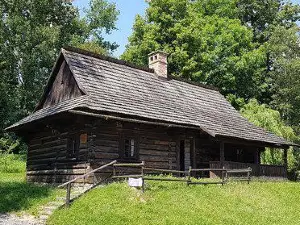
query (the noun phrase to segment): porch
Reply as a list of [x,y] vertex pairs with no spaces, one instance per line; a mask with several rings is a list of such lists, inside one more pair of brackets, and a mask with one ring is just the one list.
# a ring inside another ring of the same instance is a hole
[[[224,167],[224,169],[243,169],[251,167],[250,168],[252,169],[251,176],[257,177],[261,177],[261,176],[265,177],[280,178],[286,178],[287,176],[287,170],[286,166],[282,165],[267,165],[261,164],[245,163],[228,161],[224,161],[223,163],[220,161],[212,161],[209,163],[211,169],[220,169]],[[212,177],[217,176],[213,173],[210,173],[210,177]]]
[[[282,165],[271,165],[261,164],[261,152],[265,151],[261,146],[245,145],[238,145],[230,143],[220,142],[219,149],[219,160],[213,160],[209,161],[209,168],[214,169],[243,169],[250,168],[252,169],[251,176],[258,177],[283,178],[287,178],[287,148],[279,149],[277,150],[282,152]],[[210,177],[216,176],[216,174],[210,173]]]

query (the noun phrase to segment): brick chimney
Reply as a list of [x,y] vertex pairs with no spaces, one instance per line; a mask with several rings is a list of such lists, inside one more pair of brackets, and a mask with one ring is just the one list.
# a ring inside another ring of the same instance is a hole
[[167,78],[167,73],[168,75],[167,68],[168,64],[167,60],[168,54],[162,51],[155,51],[157,52],[153,52],[148,55],[149,57],[149,68],[154,69],[155,73],[159,76]]

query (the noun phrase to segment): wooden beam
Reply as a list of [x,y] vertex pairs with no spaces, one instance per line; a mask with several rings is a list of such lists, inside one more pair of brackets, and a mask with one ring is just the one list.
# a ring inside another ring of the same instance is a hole
[[158,122],[139,119],[130,118],[126,118],[122,117],[109,115],[103,114],[94,113],[77,110],[68,110],[69,113],[80,115],[90,116],[107,120],[109,119],[114,120],[123,121],[128,122],[145,124],[154,125],[163,126],[171,128],[173,127],[177,128],[192,129],[197,130],[201,130],[210,135],[213,137],[216,135],[212,132],[201,126],[197,126],[185,124],[178,124],[170,122],[171,123],[165,122]]
[[270,143],[261,141],[250,140],[244,139],[239,138],[222,136],[216,135],[216,139],[219,141],[223,141],[224,143],[233,144],[251,146],[260,147],[264,147],[281,148],[288,148],[291,146],[298,146],[298,144],[291,143],[283,144]]
[[287,175],[288,162],[287,155],[288,149],[286,148],[284,149],[283,150],[283,163],[285,167],[285,172],[287,177]]
[[196,152],[195,147],[196,149],[195,144],[195,137],[190,139],[191,149],[191,164],[192,168],[196,168]]
[[220,143],[220,157],[221,167],[223,167],[225,159],[224,148],[224,143],[222,140]]
[[255,154],[255,156],[254,163],[258,165],[260,164],[260,152],[259,148],[257,148]]

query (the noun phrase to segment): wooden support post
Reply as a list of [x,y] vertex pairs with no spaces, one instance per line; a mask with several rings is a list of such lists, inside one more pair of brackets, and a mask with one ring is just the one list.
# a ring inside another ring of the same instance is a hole
[[283,151],[283,163],[285,167],[285,177],[287,177],[287,172],[288,164],[287,153],[288,149],[286,147]]
[[70,203],[71,188],[71,184],[70,182],[67,186],[66,201],[66,207],[69,207]]
[[260,155],[260,151],[257,147],[255,154],[255,159],[254,160],[255,162],[254,163],[258,165],[260,164],[260,159],[259,161]]
[[224,150],[224,143],[222,140],[220,143],[220,160],[221,166],[223,169],[225,159]]
[[191,142],[191,164],[193,168],[196,168],[196,149],[195,138],[191,138],[190,140],[191,140],[190,144]]

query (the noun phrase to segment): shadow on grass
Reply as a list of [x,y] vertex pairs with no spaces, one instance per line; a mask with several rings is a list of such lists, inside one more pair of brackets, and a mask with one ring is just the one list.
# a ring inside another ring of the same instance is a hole
[[25,210],[32,206],[35,203],[40,201],[38,200],[48,197],[51,193],[51,187],[34,185],[35,184],[28,184],[25,182],[0,182],[0,213],[5,213],[14,211]]

